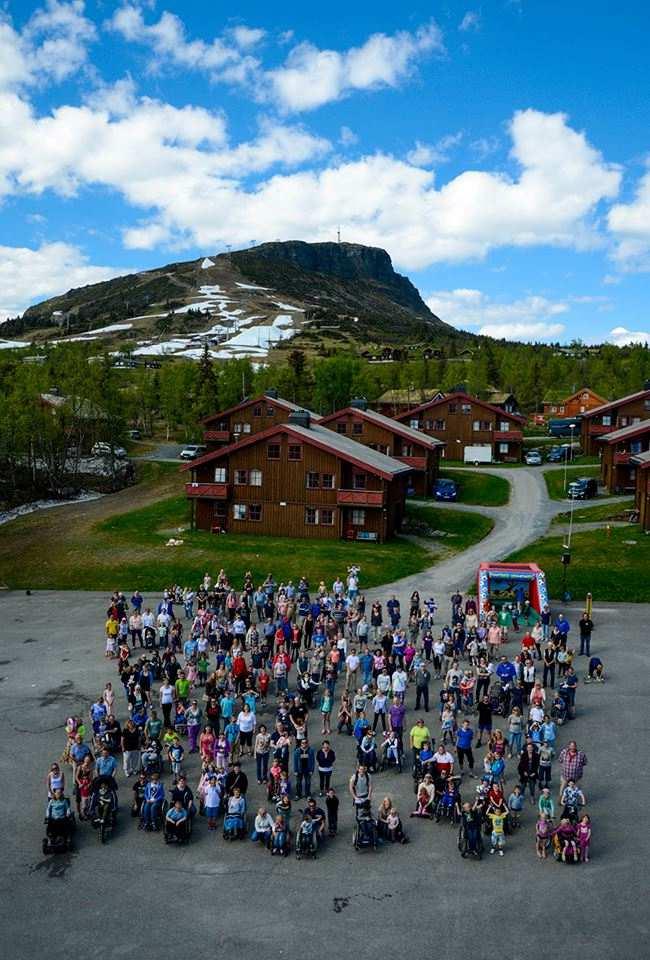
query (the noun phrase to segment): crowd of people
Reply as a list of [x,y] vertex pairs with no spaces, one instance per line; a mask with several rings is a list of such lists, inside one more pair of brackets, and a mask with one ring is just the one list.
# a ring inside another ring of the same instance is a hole
[[[578,677],[569,621],[545,608],[539,617],[523,599],[512,604],[508,617],[457,592],[451,598],[450,622],[436,627],[437,602],[413,592],[404,611],[397,596],[367,604],[360,587],[361,570],[355,566],[331,584],[276,583],[271,574],[257,587],[249,573],[237,589],[222,569],[214,579],[207,572],[197,590],[171,586],[153,606],[136,590],[129,599],[119,590],[110,598],[105,621],[105,656],[117,669],[86,712],[67,718],[63,762],[53,763],[47,777],[48,824],[72,825],[72,795],[77,819],[103,823],[100,808],[115,818],[120,790],[143,831],[163,831],[166,840],[187,840],[199,821],[212,833],[221,820],[224,838],[248,837],[276,854],[315,852],[339,831],[339,806],[354,810],[355,842],[408,843],[405,819],[446,821],[458,828],[460,852],[480,854],[485,836],[491,853],[503,856],[507,838],[530,818],[531,845],[542,860],[550,853],[563,862],[588,862],[592,828],[582,784],[587,758],[573,739],[559,749],[558,731],[575,717]],[[585,681],[603,681],[603,662],[591,653],[592,618],[586,611],[579,622],[580,656],[588,657]],[[413,773],[412,809],[400,808],[387,788],[392,771]]]

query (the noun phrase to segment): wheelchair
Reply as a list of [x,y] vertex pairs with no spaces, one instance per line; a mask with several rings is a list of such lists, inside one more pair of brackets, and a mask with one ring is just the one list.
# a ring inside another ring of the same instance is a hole
[[356,816],[352,840],[353,846],[356,851],[360,851],[364,849],[372,849],[376,850],[378,846],[378,832],[376,822],[367,807],[362,807],[356,811]]
[[245,808],[243,813],[230,813],[226,812],[224,816],[223,829],[223,840],[243,840],[246,836],[248,832],[247,825],[247,814]]
[[318,841],[316,824],[312,824],[310,830],[306,830],[303,822],[296,831],[295,842],[295,849],[296,859],[300,860],[305,857],[316,859],[318,852]]
[[74,814],[70,815],[72,816],[58,819],[50,818],[46,818],[46,835],[43,839],[42,844],[42,850],[44,855],[65,853],[70,852],[73,848],[73,836],[76,826]]
[[98,836],[102,844],[106,843],[112,834],[116,823],[117,815],[117,792],[113,777],[99,777],[94,780],[91,789],[91,794],[88,815],[93,827],[98,831]]
[[384,749],[380,750],[381,758],[379,765],[379,772],[383,772],[390,769],[395,769],[400,775],[403,771],[403,752],[398,743],[389,749]]
[[192,816],[188,815],[186,819],[177,823],[170,822],[165,815],[163,822],[163,837],[166,844],[175,844],[183,845],[189,843],[192,835]]

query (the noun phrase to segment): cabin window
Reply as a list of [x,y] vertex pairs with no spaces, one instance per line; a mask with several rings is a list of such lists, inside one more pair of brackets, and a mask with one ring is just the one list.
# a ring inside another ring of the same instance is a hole
[[433,421],[433,429],[443,431],[446,429],[446,421],[438,419]]
[[334,511],[331,509],[322,509],[320,512],[320,521],[321,525],[334,525]]
[[465,403],[461,404],[461,410],[462,414],[471,414],[471,404],[470,404]]
[[257,469],[251,469],[249,473],[249,484],[252,486],[261,487],[263,478],[261,470]]
[[262,515],[262,508],[261,504],[251,504],[249,507],[249,519],[252,521],[261,521]]
[[321,482],[321,486],[325,489],[334,489],[335,484],[334,481],[334,475],[327,473],[322,475]]
[[611,415],[603,415],[602,418],[602,425],[605,426],[611,426],[611,424],[612,420]]
[[302,446],[298,444],[290,444],[288,447],[288,461],[300,461],[302,458]]
[[508,432],[510,429],[510,423],[506,421],[502,421],[499,426],[500,431],[504,432]]
[[347,424],[344,422],[338,422],[336,425],[336,429],[338,434],[346,434],[347,430]]
[[235,472],[234,481],[236,485],[245,485],[249,483],[248,476],[248,470],[236,470]]
[[270,460],[280,460],[280,444],[269,444],[267,447],[267,458]]
[[253,417],[258,418],[262,417],[262,407],[258,405],[258,406],[253,407]]
[[366,511],[362,509],[353,509],[351,512],[351,522],[353,526],[358,526],[363,527],[365,524],[366,515]]
[[244,504],[233,504],[233,518],[236,520],[245,520],[247,515],[247,506]]
[[361,435],[363,432],[363,422],[353,422],[352,427],[352,431],[354,435]]
[[216,467],[214,471],[214,483],[223,483],[227,482],[227,468],[223,467]]
[[419,420],[417,419],[414,418],[410,419],[409,424],[412,429],[419,429]]
[[318,525],[318,510],[313,508],[307,507],[305,510],[305,525]]
[[367,479],[365,474],[354,474],[353,479],[353,489],[358,490],[366,490],[366,483]]
[[306,485],[308,489],[315,489],[319,488],[320,484],[320,475],[315,472],[308,472],[306,475]]
[[270,416],[268,417],[274,416],[275,412],[274,406],[270,405],[266,407],[267,416]]

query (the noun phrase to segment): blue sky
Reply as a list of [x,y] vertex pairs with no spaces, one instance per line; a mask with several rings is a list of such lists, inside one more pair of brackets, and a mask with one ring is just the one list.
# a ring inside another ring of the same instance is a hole
[[646,303],[650,260],[650,116],[646,6],[639,1],[601,2],[540,0],[392,4],[332,1],[316,8],[288,1],[280,6],[242,2],[233,14],[216,6],[162,0],[120,3],[47,0],[43,3],[8,2],[0,17],[0,315],[13,315],[40,298],[105,277],[271,239],[334,240],[340,223],[343,239],[383,246],[443,319],[467,329],[510,338],[625,342],[650,340]]

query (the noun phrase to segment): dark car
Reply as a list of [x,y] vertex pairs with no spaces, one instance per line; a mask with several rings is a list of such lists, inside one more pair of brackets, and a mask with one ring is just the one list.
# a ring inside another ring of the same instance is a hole
[[439,501],[456,501],[458,492],[456,482],[450,479],[438,479],[434,487],[434,498]]
[[582,477],[572,481],[569,485],[567,495],[569,499],[578,500],[590,499],[597,496],[598,490],[597,479],[588,477]]
[[552,446],[547,455],[547,462],[552,463],[561,463],[569,457],[570,448],[562,446]]

